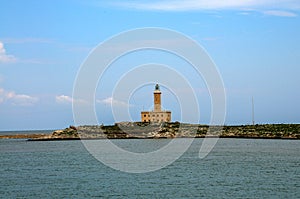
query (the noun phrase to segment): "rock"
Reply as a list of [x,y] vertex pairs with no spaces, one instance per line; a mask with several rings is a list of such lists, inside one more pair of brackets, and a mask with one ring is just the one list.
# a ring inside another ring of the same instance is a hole
[[77,128],[74,126],[70,125],[69,128],[77,131]]
[[300,139],[300,124],[283,124],[261,125],[223,126],[213,126],[193,124],[165,123],[160,124],[154,123],[128,122],[124,122],[109,126],[100,125],[102,126],[93,125],[81,126],[77,127],[73,126],[62,130],[56,130],[50,135],[46,135],[32,140],[45,140],[90,139],[103,139],[107,138],[112,139],[141,138],[174,138],[187,137],[185,138],[203,137],[207,136],[207,133],[213,137],[244,138],[264,138]]

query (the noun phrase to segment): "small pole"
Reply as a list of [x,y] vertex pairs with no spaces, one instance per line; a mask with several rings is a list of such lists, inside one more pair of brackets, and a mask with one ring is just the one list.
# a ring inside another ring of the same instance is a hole
[[252,95],[252,125],[255,125],[254,116],[254,99]]

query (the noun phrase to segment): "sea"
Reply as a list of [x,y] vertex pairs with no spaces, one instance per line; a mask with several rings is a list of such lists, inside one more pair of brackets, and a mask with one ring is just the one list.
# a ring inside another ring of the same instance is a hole
[[[204,140],[199,138],[194,140],[189,149],[179,158],[171,164],[156,171],[144,173],[129,173],[113,169],[98,160],[88,151],[80,140],[66,141],[41,141],[31,142],[24,139],[0,139],[0,198],[300,198],[300,140],[245,139],[231,139],[227,138],[219,139],[212,151],[205,158],[199,159],[199,148]],[[167,139],[122,139],[113,141],[114,144],[125,148],[129,146],[136,151],[150,151],[157,147],[166,145],[171,140]]]

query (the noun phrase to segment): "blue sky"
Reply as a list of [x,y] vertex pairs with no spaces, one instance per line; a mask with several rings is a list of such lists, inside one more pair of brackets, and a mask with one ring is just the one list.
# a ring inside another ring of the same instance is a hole
[[[293,0],[251,0],[211,1],[207,2],[202,0],[174,1],[85,1],[77,0],[55,1],[1,1],[0,28],[0,130],[35,129],[50,129],[63,128],[73,123],[72,110],[72,98],[73,84],[80,66],[92,49],[105,40],[121,32],[136,28],[151,27],[168,28],[182,33],[193,39],[204,47],[217,66],[225,85],[227,100],[227,109],[226,124],[251,124],[251,98],[254,97],[255,105],[255,122],[260,123],[300,123],[300,82],[299,78],[300,70],[300,2]],[[111,95],[112,85],[107,83],[96,94],[97,113],[100,123],[115,123],[108,107],[109,103],[122,106],[125,102],[114,100]],[[134,93],[129,102],[129,107],[133,120],[139,120],[139,112],[142,107],[151,108],[153,85],[148,85]],[[195,87],[201,110],[201,123],[208,123],[210,116],[210,106],[209,95],[204,83],[194,77],[192,71],[185,71]],[[174,111],[173,120],[180,120],[180,112],[177,105],[176,98],[167,88],[162,88],[164,92],[163,101],[166,108]],[[127,63],[125,58],[123,63],[117,63],[107,74],[106,80],[117,79],[120,74],[120,66]],[[147,55],[140,55],[132,58],[137,60],[137,64],[147,60]]]

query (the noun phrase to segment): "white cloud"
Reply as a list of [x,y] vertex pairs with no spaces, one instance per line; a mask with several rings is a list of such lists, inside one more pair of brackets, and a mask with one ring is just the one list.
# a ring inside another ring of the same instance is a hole
[[1,62],[4,63],[11,63],[16,62],[17,58],[12,55],[8,55],[6,52],[5,47],[4,49],[4,45],[0,40],[0,64]]
[[[60,95],[55,97],[56,102],[60,104],[70,104],[74,102],[79,103],[87,103],[86,100],[80,99],[73,99],[72,97],[65,95]],[[133,106],[128,104],[122,101],[116,100],[111,97],[108,98],[100,100],[96,100],[97,103],[109,105],[120,106],[124,107]]]
[[13,91],[7,91],[2,88],[0,88],[0,103],[8,102],[9,103],[14,105],[23,106],[29,106],[33,105],[39,100],[38,98],[23,94],[17,94]]
[[64,95],[59,95],[61,96],[56,96],[55,98],[57,103],[72,103],[73,101],[72,97]]
[[[182,11],[205,10],[256,10],[260,11],[275,10],[300,10],[300,0],[275,0],[277,1],[271,0],[184,0],[186,1],[180,0],[167,0],[161,1],[155,0],[153,1],[125,1],[127,2],[122,1],[111,3],[114,6],[142,10],[172,11]],[[287,14],[275,15],[278,16],[291,16]],[[291,14],[297,15],[296,14],[291,12]]]
[[[3,42],[0,41],[0,63],[16,63],[14,62],[22,63],[39,64],[47,64],[50,62],[46,62],[38,59],[18,59],[14,56],[13,55],[9,55],[7,54],[5,49],[4,46]],[[13,43],[12,41],[9,42]],[[21,42],[23,41],[18,41]],[[15,42],[17,42],[16,40]]]
[[53,43],[53,40],[42,38],[32,38],[28,37],[30,38],[3,38],[2,41],[6,43],[20,44],[25,43]]
[[70,104],[74,102],[77,103],[86,103],[86,101],[81,99],[73,99],[72,97],[65,95],[59,95],[61,96],[56,96],[55,99],[57,103],[64,104]]
[[101,100],[96,100],[97,104],[98,103],[114,106],[119,106],[124,107],[133,106],[129,104],[128,104],[125,102],[118,100],[114,99],[111,97]]
[[286,11],[274,10],[270,10],[268,11],[264,11],[263,13],[267,15],[275,16],[284,17],[295,17],[298,15],[292,12]]

